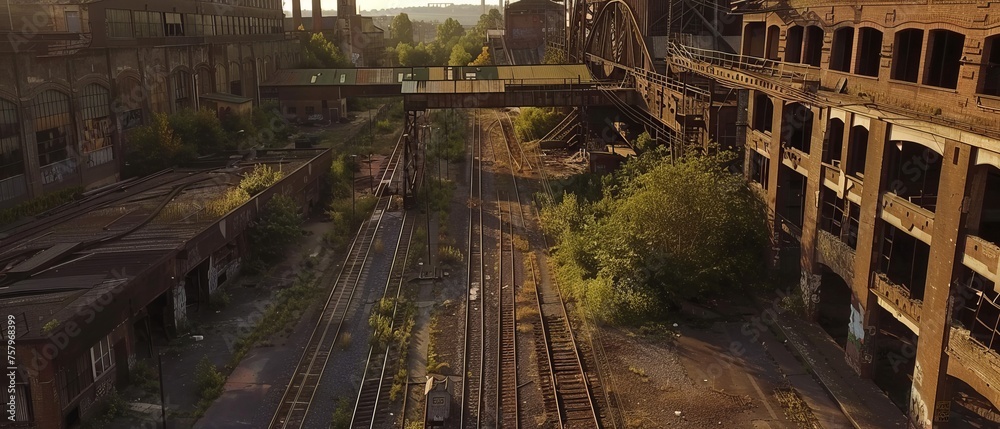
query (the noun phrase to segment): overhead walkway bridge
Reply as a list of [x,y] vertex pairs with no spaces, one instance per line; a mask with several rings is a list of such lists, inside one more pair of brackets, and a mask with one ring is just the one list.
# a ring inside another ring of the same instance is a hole
[[402,96],[406,113],[404,159],[404,175],[406,183],[403,187],[404,201],[411,202],[418,175],[410,173],[416,168],[415,154],[421,129],[419,125],[421,113],[429,109],[460,108],[549,107],[573,107],[633,105],[641,100],[633,88],[622,86],[619,81],[611,84],[597,80],[585,64],[570,65],[535,65],[513,66],[365,68],[339,69],[293,69],[279,70],[268,80],[261,85],[261,98],[283,100],[338,100],[348,97],[375,97]]

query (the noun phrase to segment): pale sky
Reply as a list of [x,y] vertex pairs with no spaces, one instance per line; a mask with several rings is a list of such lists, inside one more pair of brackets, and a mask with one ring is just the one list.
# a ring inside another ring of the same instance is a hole
[[[356,0],[360,10],[369,10],[399,7],[426,6],[429,3],[479,4],[481,4],[481,0]],[[335,9],[337,4],[337,0],[322,0],[324,9],[331,10]],[[301,0],[302,6],[304,10],[309,10],[312,4],[312,0]],[[284,0],[284,10],[291,10],[291,0]],[[497,0],[487,0],[487,4],[497,4]]]

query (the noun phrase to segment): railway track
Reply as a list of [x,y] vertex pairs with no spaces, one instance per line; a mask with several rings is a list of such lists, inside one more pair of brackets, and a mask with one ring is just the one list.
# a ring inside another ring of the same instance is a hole
[[[511,175],[512,181],[513,201],[509,191],[502,195],[498,186],[496,194],[499,225],[499,246],[500,250],[498,264],[500,271],[498,282],[499,289],[497,293],[497,311],[498,331],[497,342],[496,427],[518,429],[520,417],[518,394],[518,367],[516,317],[516,292],[517,284],[514,242],[515,230],[515,204],[520,207],[520,200],[512,170]],[[505,147],[510,162],[515,162],[504,134]],[[495,144],[491,134],[490,139],[492,152],[495,160],[497,155]],[[523,164],[517,164],[521,169]]]
[[[336,278],[304,351],[283,394],[277,409],[270,422],[269,428],[304,428],[307,416],[323,377],[327,362],[332,352],[358,285],[362,284],[367,274],[367,266],[376,234],[391,201],[392,196],[380,196],[372,217],[363,223],[351,244],[348,255]],[[382,195],[395,176],[402,154],[402,136],[393,151],[385,169],[382,173],[382,180],[375,195]]]
[[482,287],[485,282],[484,255],[483,204],[482,195],[482,127],[477,112],[473,127],[473,141],[470,167],[470,189],[467,282],[468,288],[465,308],[464,349],[460,421],[461,428],[479,428],[482,409],[482,394],[485,340],[485,312],[482,296]]
[[[541,331],[545,352],[538,357],[545,356],[548,360],[547,376],[550,387],[541,389],[547,397],[545,403],[548,412],[558,416],[558,428],[598,428],[603,425],[592,393],[602,391],[599,377],[590,375],[585,371],[581,350],[573,333],[566,310],[564,302],[557,289],[553,287],[544,287],[533,268],[532,275],[536,282],[536,291],[535,295],[541,323]],[[515,142],[518,150],[510,150],[512,132],[508,134],[508,129],[514,131],[509,116],[505,116],[510,125],[502,123],[505,117],[497,113],[497,118],[507,146],[507,152],[514,166],[514,153],[520,153],[523,163],[528,164],[528,158]],[[518,192],[516,175],[511,172],[521,225],[525,225],[523,209]],[[540,376],[544,377],[545,372],[540,370]]]
[[[380,350],[371,346],[352,416],[351,428],[366,428],[387,427],[395,424],[390,419],[392,415],[390,411],[391,403],[390,391],[393,385],[397,367],[394,363],[398,363],[402,347],[409,346],[393,341]],[[391,332],[406,323],[406,312],[400,308],[400,297],[404,280],[407,258],[415,224],[412,218],[404,212],[403,223],[393,256],[390,274],[383,292],[383,298],[392,297],[394,304],[392,321],[390,327]]]

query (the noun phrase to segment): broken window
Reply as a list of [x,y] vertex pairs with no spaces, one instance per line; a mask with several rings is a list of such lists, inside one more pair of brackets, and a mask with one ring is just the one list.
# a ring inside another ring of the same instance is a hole
[[924,84],[938,87],[956,89],[960,70],[962,54],[964,46],[965,36],[959,33],[948,30],[931,30],[928,42],[928,57],[925,67]]
[[844,124],[842,120],[838,118],[831,118],[827,127],[826,137],[824,141],[823,162],[829,164],[840,167],[842,152],[844,129]]
[[979,218],[979,223],[975,235],[988,241],[994,243],[1000,243],[1000,170],[991,165],[985,164],[976,167],[988,169],[986,176],[986,184],[982,196],[982,205]]
[[807,154],[810,152],[810,147],[813,122],[813,113],[808,106],[798,103],[794,103],[786,105],[782,115],[781,136],[782,145],[795,148]]
[[182,70],[178,70],[175,74],[171,76],[171,84],[174,95],[174,99],[175,111],[193,107],[192,96],[191,74],[189,72]]
[[780,28],[776,25],[771,25],[767,31],[767,46],[766,59],[779,60],[779,54]]
[[778,194],[777,216],[783,221],[801,229],[803,224],[805,189],[806,181],[804,176],[788,168],[779,165],[781,172]]
[[840,71],[849,72],[853,53],[854,39],[854,27],[845,27],[839,29],[834,32],[830,63],[830,69]]
[[993,36],[986,40],[984,55],[984,60],[982,66],[982,88],[980,93],[988,95],[1000,96],[1000,36]]
[[886,149],[886,155],[888,159],[888,189],[895,194],[908,200],[912,203],[931,211],[935,211],[937,194],[942,165],[942,156],[930,148],[913,142],[903,141],[892,141]]
[[764,132],[772,132],[773,114],[773,102],[767,94],[761,93],[757,93],[755,97],[754,106],[754,129]]
[[866,164],[868,140],[869,134],[868,130],[864,127],[860,126],[854,126],[851,130],[850,139],[848,143],[848,157],[847,174],[857,177],[863,178]]
[[789,27],[786,33],[785,50],[785,56],[784,61],[791,63],[798,63],[802,62],[803,27],[798,25],[794,25]]
[[971,280],[965,287],[967,297],[964,301],[965,306],[959,310],[959,321],[969,329],[971,337],[985,347],[1000,352],[1000,316],[1000,296],[996,291],[994,283],[983,277],[973,273]]
[[920,29],[907,29],[896,32],[895,39],[892,63],[892,79],[917,83],[918,81],[919,71],[924,31]]
[[813,66],[818,67],[820,66],[822,55],[822,50],[824,42],[824,32],[822,28],[818,26],[812,25],[806,28],[804,42],[803,59],[802,57],[803,63]]
[[746,24],[746,28],[743,34],[743,41],[742,54],[746,56],[759,57],[763,57],[765,48],[765,24],[762,22],[754,22]]
[[907,289],[912,299],[922,300],[925,286],[929,254],[929,246],[921,241],[891,225],[886,224],[884,229],[879,260],[879,270],[887,276],[891,282]]
[[[21,137],[21,124],[18,106],[6,100],[0,99],[0,181],[24,174],[24,168],[23,149]],[[0,186],[0,202],[23,194],[23,186],[19,186],[19,192],[13,194]]]
[[61,163],[71,158],[70,147],[75,144],[74,129],[71,120],[70,97],[64,93],[53,90],[46,90],[38,95],[33,101],[32,110],[35,123],[37,149],[39,165],[43,167],[43,184],[49,184],[64,179],[63,173],[69,170],[75,170],[75,165],[65,164],[62,169],[54,167],[56,163]]
[[759,184],[764,189],[768,189],[769,159],[756,151],[750,151],[750,167],[749,176],[752,181]]
[[883,37],[883,33],[875,28],[866,27],[859,30],[859,48],[858,59],[855,70],[856,74],[867,76],[877,77],[879,73]]
[[844,229],[843,224],[845,203],[843,199],[838,198],[836,193],[832,190],[825,186],[821,186],[821,195],[822,205],[820,215],[820,228],[838,237],[840,237]]

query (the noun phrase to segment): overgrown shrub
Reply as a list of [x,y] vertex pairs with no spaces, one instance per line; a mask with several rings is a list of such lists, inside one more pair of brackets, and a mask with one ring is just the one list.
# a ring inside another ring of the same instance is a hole
[[264,262],[272,262],[283,256],[284,250],[301,236],[301,226],[303,221],[300,216],[298,204],[289,197],[282,195],[275,195],[265,206],[263,212],[256,224],[249,232],[249,240],[254,253],[254,258]]
[[528,107],[521,109],[521,113],[515,118],[514,123],[515,131],[519,137],[526,141],[541,139],[560,123],[563,117],[556,109],[550,108],[536,108]]
[[74,200],[84,189],[81,187],[74,187],[52,192],[19,204],[11,208],[0,210],[0,225],[8,224],[23,218],[32,217]]
[[735,157],[727,153],[705,157],[686,157],[673,164],[655,150],[628,162],[623,169],[603,182],[603,197],[593,202],[568,193],[560,203],[546,206],[541,218],[547,233],[557,238],[559,244],[554,256],[559,264],[558,277],[571,293],[604,318],[623,322],[662,318],[666,310],[684,300],[705,300],[742,290],[748,291],[762,284],[765,274],[762,256],[769,245],[764,205],[747,186],[745,179],[726,170]]

